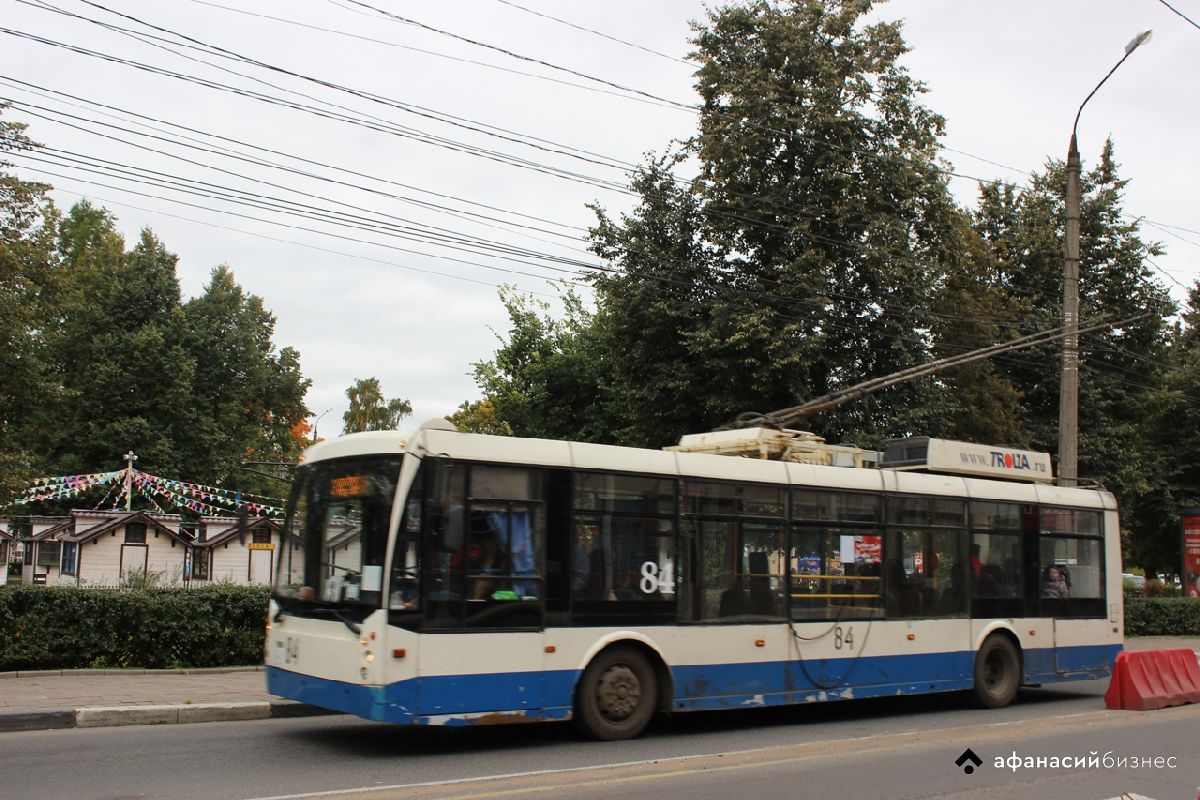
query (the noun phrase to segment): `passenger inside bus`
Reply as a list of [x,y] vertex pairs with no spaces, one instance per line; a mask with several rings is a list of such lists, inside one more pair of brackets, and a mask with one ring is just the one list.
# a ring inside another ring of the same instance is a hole
[[1065,571],[1056,566],[1048,566],[1045,572],[1045,578],[1042,591],[1042,597],[1047,598],[1065,598],[1069,597],[1069,588],[1065,576]]

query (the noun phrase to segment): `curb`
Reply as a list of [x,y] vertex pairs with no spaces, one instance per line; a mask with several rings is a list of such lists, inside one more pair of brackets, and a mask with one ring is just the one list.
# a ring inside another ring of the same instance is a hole
[[254,701],[250,702],[162,705],[93,706],[75,709],[55,709],[26,712],[0,712],[0,733],[73,728],[84,728],[138,725],[184,724],[207,722],[251,720],[329,715],[341,713],[291,701]]
[[0,672],[0,680],[36,677],[64,677],[101,675],[108,676],[176,675],[191,676],[248,672],[264,672],[264,665],[254,666],[197,668],[167,669],[135,668],[94,668],[43,670],[27,670]]

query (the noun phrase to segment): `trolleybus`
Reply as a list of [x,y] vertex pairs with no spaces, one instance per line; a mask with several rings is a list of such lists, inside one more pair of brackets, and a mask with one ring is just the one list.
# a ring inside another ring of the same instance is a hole
[[1106,491],[1052,486],[1047,456],[936,440],[895,441],[881,453],[828,446],[812,435],[759,429],[684,437],[679,447],[661,450],[460,433],[442,419],[411,433],[369,431],[312,446],[296,475],[278,559],[266,640],[267,688],[275,695],[392,724],[468,725],[571,719],[586,733],[605,740],[637,736],[655,712],[727,709],[960,690],[988,708],[1009,704],[1021,686],[1106,676],[1122,643],[1122,597],[1117,508]]

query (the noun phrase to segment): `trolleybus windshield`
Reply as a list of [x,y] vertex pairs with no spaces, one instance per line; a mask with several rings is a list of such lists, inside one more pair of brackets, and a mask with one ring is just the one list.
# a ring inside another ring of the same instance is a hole
[[401,463],[399,456],[342,458],[301,467],[292,496],[275,586],[276,601],[293,610],[337,606],[349,609],[375,609],[381,606],[389,520]]

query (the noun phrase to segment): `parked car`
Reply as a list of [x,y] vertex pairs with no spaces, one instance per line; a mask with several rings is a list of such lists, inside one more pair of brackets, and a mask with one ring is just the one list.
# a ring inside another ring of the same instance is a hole
[[1123,585],[1126,590],[1140,593],[1144,591],[1146,579],[1143,575],[1138,575],[1130,573],[1122,573]]

